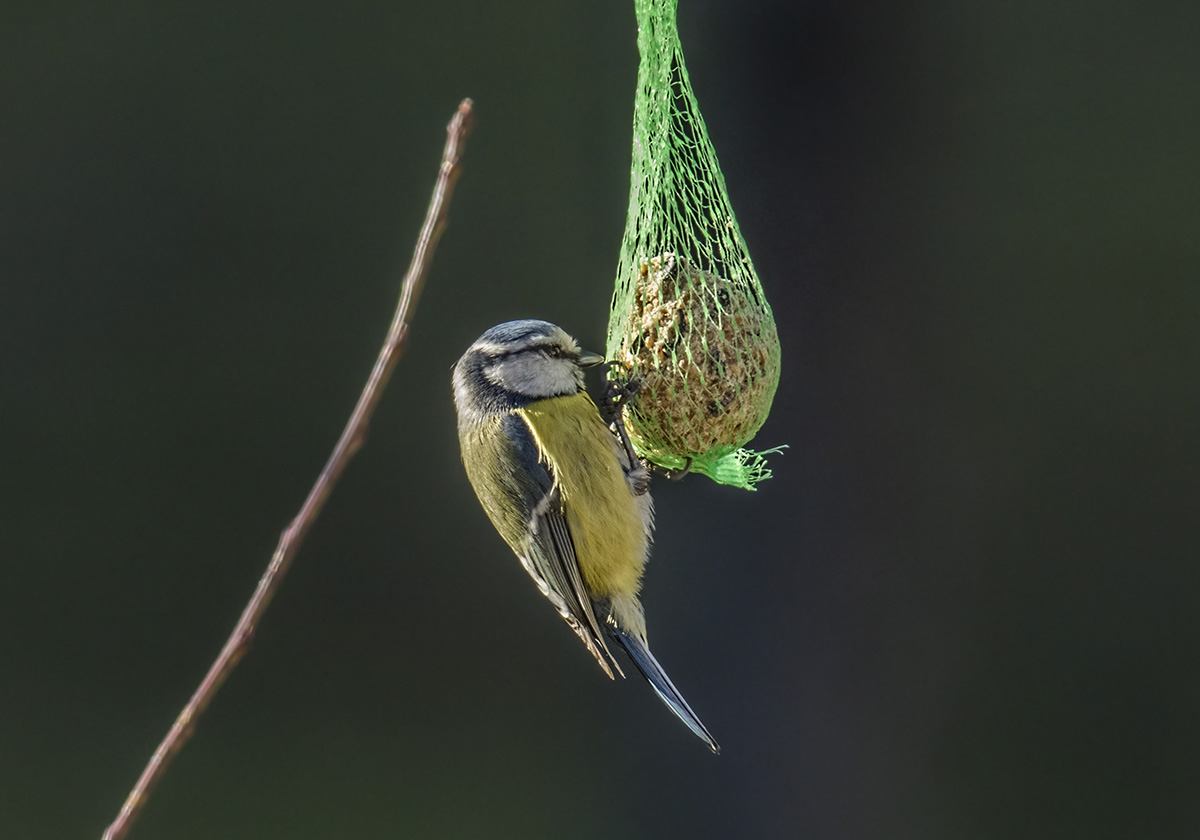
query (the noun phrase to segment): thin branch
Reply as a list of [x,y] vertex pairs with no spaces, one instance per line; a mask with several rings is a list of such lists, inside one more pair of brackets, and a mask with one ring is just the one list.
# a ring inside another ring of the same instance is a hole
[[410,323],[437,243],[446,223],[447,208],[460,171],[459,161],[472,121],[472,100],[464,99],[447,127],[447,138],[435,187],[402,289],[400,299],[386,338],[369,379],[342,434],[301,509],[283,533],[269,565],[220,654],[150,760],[116,818],[103,834],[103,840],[122,840],[145,805],[150,793],[192,734],[197,721],[248,648],[256,626],[278,588],[304,538],[353,454],[364,442],[369,420],[395,365],[406,346]]

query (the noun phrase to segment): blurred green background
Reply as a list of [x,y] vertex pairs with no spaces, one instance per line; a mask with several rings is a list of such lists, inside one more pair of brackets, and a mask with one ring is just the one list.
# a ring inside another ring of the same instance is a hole
[[478,508],[459,465],[449,381],[451,363],[486,326],[515,317],[545,317],[600,348],[626,202],[636,47],[630,3],[20,2],[0,12],[0,335],[4,441],[0,483],[0,835],[27,840],[98,836],[220,646],[340,431],[374,359],[429,195],[446,124],[461,96],[476,98],[478,124],[409,348],[370,432],[240,666],[152,801],[133,838],[1107,838],[1200,836],[1200,713],[1197,485],[1200,378],[1200,10],[1187,4],[683,1],[679,20],[695,88],[782,334],[785,368],[773,415],[755,443],[791,446],[755,495],[694,479],[657,488],[659,534],[644,593],[654,650],[725,749],[711,757],[637,679],[611,685],[543,600]]

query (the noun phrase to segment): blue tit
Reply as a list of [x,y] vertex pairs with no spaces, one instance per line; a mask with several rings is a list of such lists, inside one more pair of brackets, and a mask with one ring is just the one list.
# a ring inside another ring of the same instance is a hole
[[537,585],[610,677],[623,673],[609,646],[623,648],[666,705],[716,753],[720,748],[647,647],[644,613],[638,596],[652,532],[653,511],[642,464],[628,454],[583,387],[583,368],[603,362],[602,356],[582,352],[575,340],[559,327],[541,320],[517,320],[493,327],[480,336],[455,365],[453,379],[461,452],[467,475],[485,512]]

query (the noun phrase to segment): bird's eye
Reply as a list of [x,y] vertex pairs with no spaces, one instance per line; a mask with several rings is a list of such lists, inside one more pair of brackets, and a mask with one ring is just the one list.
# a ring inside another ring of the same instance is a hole
[[562,348],[556,345],[546,346],[545,351],[548,356],[552,358],[558,358],[562,356]]

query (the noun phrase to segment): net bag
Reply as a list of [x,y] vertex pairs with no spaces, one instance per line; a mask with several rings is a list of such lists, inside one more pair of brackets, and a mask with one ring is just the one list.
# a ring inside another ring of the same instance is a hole
[[755,483],[770,476],[764,454],[743,449],[767,419],[780,373],[780,348],[775,323],[729,201],[724,180],[689,81],[676,26],[677,0],[635,0],[640,60],[634,113],[630,199],[611,307],[606,349],[612,381],[624,386],[629,395],[622,408],[624,422],[637,454],[663,468],[701,473],[721,483],[752,489]]

